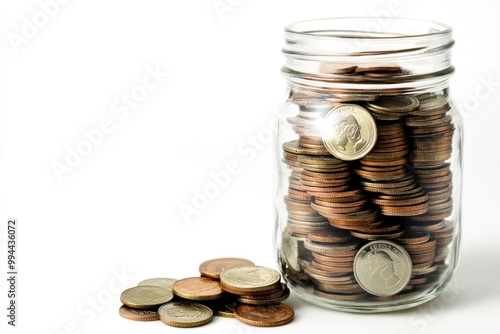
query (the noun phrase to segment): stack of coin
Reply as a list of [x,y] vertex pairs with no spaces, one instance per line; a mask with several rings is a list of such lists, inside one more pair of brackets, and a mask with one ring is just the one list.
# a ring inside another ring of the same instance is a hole
[[426,191],[429,197],[429,210],[427,214],[409,219],[408,228],[415,230],[426,230],[440,236],[440,240],[436,254],[435,262],[440,262],[447,256],[447,246],[451,241],[453,233],[453,227],[444,221],[452,212],[453,208],[452,191],[452,173],[450,169],[450,164],[446,162],[451,156],[452,150],[452,141],[454,133],[454,126],[451,121],[451,117],[447,114],[451,108],[447,99],[444,95],[427,94],[418,96],[420,103],[418,109],[405,119],[405,125],[410,131],[410,136],[413,148],[410,159],[419,183]]
[[203,262],[198,268],[201,276],[191,277],[177,280],[168,278],[155,278],[142,281],[138,286],[127,289],[121,295],[122,306],[119,311],[120,316],[130,320],[143,321],[160,320],[169,325],[177,327],[194,327],[204,325],[210,322],[214,315],[238,319],[251,325],[268,327],[283,325],[292,321],[294,313],[292,309],[281,302],[288,298],[290,291],[285,283],[281,283],[281,275],[273,269],[254,265],[252,261],[240,258],[220,258]]
[[125,290],[121,293],[120,299],[123,305],[119,308],[119,314],[124,318],[137,321],[151,321],[160,319],[157,311],[160,306],[172,300],[173,298],[173,294],[171,290],[163,287],[151,285],[143,285],[139,285]]
[[[365,191],[372,193],[371,199],[372,203],[377,204],[383,216],[391,216],[404,217],[421,215],[427,212],[429,207],[427,193],[418,185],[413,171],[407,168],[408,161],[407,157],[409,150],[404,127],[402,121],[385,122],[379,121],[377,125],[377,141],[371,152],[360,159],[359,169],[355,170]],[[413,105],[418,106],[418,100],[414,99]],[[390,106],[386,101],[385,108],[390,110]]]
[[[315,294],[324,298],[340,300],[361,300],[370,296],[356,281],[353,275],[354,257],[364,245],[373,240],[390,240],[403,247],[411,259],[412,275],[407,285],[395,295],[376,296],[376,300],[382,300],[402,298],[416,291],[432,287],[444,271],[448,248],[454,237],[453,225],[445,220],[452,212],[452,175],[448,161],[451,156],[454,127],[448,114],[450,107],[446,96],[434,94],[401,94],[397,91],[379,92],[375,90],[357,91],[344,90],[327,85],[342,79],[359,84],[388,82],[394,77],[406,75],[410,73],[396,64],[339,64],[325,63],[320,65],[321,75],[306,79],[325,81],[325,86],[320,89],[308,88],[291,94],[289,103],[298,106],[298,114],[286,118],[299,138],[283,144],[283,160],[290,170],[288,194],[284,197],[289,220],[283,233],[281,257],[287,277],[305,286],[312,282]],[[349,158],[331,150],[331,141],[345,151],[347,142],[363,144],[361,137],[370,141],[366,126],[347,116],[342,120],[343,133],[339,135],[334,127],[332,139],[325,140],[324,127],[334,110],[345,105],[367,109],[375,125],[376,135],[370,149],[360,157]]]

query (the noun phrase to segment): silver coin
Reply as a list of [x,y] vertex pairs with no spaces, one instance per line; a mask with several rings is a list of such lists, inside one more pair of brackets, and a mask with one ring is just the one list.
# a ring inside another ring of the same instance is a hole
[[324,145],[331,154],[340,159],[349,161],[360,159],[372,150],[377,140],[377,128],[374,119],[367,110],[357,105],[351,104],[342,104],[332,109],[324,120],[321,134]]
[[176,302],[170,302],[161,306],[158,311],[161,321],[169,325],[177,327],[195,327],[203,325],[209,322],[213,319],[213,311],[208,307],[198,303],[187,301],[178,301]]
[[394,295],[403,290],[408,283],[412,274],[412,263],[409,255],[404,248],[390,241],[384,240],[370,242],[363,246],[358,252],[355,257],[353,266],[355,278],[362,288],[371,294],[378,296],[389,296]]

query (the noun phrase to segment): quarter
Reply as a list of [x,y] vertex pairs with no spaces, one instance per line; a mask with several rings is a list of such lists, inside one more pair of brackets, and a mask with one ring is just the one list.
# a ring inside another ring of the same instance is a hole
[[321,135],[325,146],[331,154],[340,159],[350,161],[360,159],[370,152],[377,140],[377,128],[374,119],[366,109],[354,104],[342,104],[332,109],[327,115],[324,120]]
[[369,293],[378,296],[389,296],[394,295],[403,290],[408,283],[412,274],[412,264],[410,256],[404,248],[391,241],[383,240],[369,242],[361,248],[356,255],[354,262],[354,275],[356,280],[363,289]]

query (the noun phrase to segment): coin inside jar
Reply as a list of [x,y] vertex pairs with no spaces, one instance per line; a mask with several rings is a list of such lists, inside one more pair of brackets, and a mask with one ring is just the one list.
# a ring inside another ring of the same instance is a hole
[[377,130],[375,122],[370,114],[366,109],[354,104],[342,104],[332,109],[329,114],[325,117],[321,134],[325,146],[332,155],[342,160],[349,161],[358,159],[366,155],[372,149],[376,142],[377,134]]

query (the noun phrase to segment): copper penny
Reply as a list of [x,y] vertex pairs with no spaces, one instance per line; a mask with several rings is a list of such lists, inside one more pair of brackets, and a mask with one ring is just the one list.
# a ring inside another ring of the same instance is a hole
[[221,298],[225,292],[221,288],[217,280],[206,277],[191,277],[183,279],[177,281],[172,287],[174,294],[180,297],[191,300],[211,300]]
[[236,308],[235,315],[237,319],[243,322],[254,326],[267,327],[271,327],[283,325],[291,322],[294,316],[294,312],[292,308],[284,304],[268,305],[250,305],[242,304]]
[[154,321],[159,320],[159,316],[158,312],[153,310],[137,309],[132,308],[125,305],[122,305],[119,309],[119,315],[124,318],[129,320],[140,321]]
[[344,230],[338,229],[329,229],[329,230],[318,232],[314,232],[309,234],[309,240],[316,242],[323,243],[337,243],[349,241],[353,238],[349,233]]
[[217,258],[219,259],[214,259],[203,262],[199,267],[199,271],[202,276],[219,279],[221,274],[225,269],[227,269],[239,266],[244,266],[255,265],[252,261],[246,259],[240,258]]

